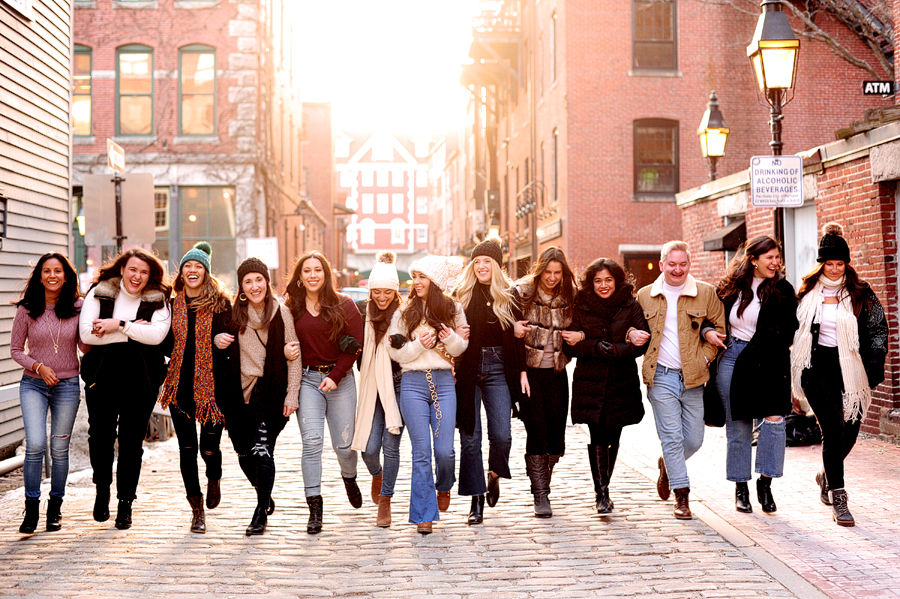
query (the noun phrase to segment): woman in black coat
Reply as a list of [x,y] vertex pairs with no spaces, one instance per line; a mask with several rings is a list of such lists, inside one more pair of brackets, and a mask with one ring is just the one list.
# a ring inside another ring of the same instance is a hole
[[769,236],[758,236],[746,242],[743,254],[733,260],[717,288],[727,316],[727,348],[719,361],[716,386],[724,404],[727,445],[726,478],[736,484],[736,511],[747,513],[752,511],[747,482],[752,479],[751,468],[753,432],[755,425],[759,425],[755,470],[760,476],[756,483],[758,499],[764,512],[769,513],[777,510],[771,491],[771,479],[782,476],[785,451],[785,417],[791,410],[790,348],[797,325],[796,310],[797,302],[793,287],[784,277],[778,243]]
[[571,329],[582,332],[582,340],[572,345],[564,345],[563,350],[568,356],[578,358],[573,377],[571,416],[574,423],[587,423],[592,440],[588,448],[596,496],[596,510],[602,514],[610,513],[614,506],[610,499],[608,489],[618,450],[621,431],[624,426],[639,423],[644,414],[638,371],[635,358],[646,353],[646,344],[638,348],[625,340],[629,329],[649,330],[641,308],[633,296],[634,289],[621,266],[611,259],[600,258],[591,263],[584,272],[575,302],[574,316]]

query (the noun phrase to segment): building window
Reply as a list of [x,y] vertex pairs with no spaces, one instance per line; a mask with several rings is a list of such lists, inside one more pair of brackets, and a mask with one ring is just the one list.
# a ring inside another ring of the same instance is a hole
[[73,101],[72,108],[73,134],[77,136],[90,136],[92,132],[92,56],[90,48],[80,45],[74,45],[73,81]]
[[558,190],[558,181],[559,177],[558,166],[558,148],[559,134],[558,129],[554,129],[552,133],[552,171],[551,194],[551,198],[553,205],[557,204],[559,199]]
[[395,214],[399,214],[403,213],[404,209],[404,194],[400,193],[396,193],[391,195],[392,212]]
[[376,195],[376,207],[377,213],[382,214],[387,214],[389,211],[389,194],[385,193],[380,193]]
[[391,183],[393,187],[402,187],[404,183],[404,169],[393,169],[392,172]]
[[418,196],[416,199],[416,214],[427,214],[428,210],[428,196]]
[[371,245],[375,243],[375,223],[370,219],[363,219],[360,223],[359,227],[360,235],[360,243]]
[[400,219],[394,219],[391,223],[391,244],[403,244],[405,240],[406,222]]
[[416,181],[416,187],[428,187],[428,174],[427,170],[418,170],[415,177]]
[[549,60],[550,78],[551,82],[555,82],[557,77],[557,60],[556,43],[557,37],[556,32],[557,18],[557,14],[555,11],[551,16],[549,27]]
[[370,169],[366,169],[361,171],[362,175],[362,187],[374,187],[374,171]]
[[662,119],[643,119],[634,122],[633,148],[634,158],[634,189],[636,195],[674,195],[679,189],[678,142],[679,126],[677,121]]
[[169,227],[169,187],[157,187],[154,191],[154,205],[155,229],[157,232],[168,231]]
[[362,214],[372,214],[374,211],[374,194],[368,193],[364,193],[362,196]]
[[380,168],[376,171],[377,187],[388,187],[389,183],[390,175],[390,171],[385,168]]
[[676,34],[676,2],[672,0],[633,0],[633,69],[649,69],[672,70],[677,69]]
[[341,170],[340,173],[340,187],[352,187],[355,180],[355,172],[351,170]]
[[214,49],[208,46],[192,45],[181,48],[179,52],[179,135],[216,135],[216,54]]
[[416,229],[416,241],[420,243],[427,243],[428,239],[428,231],[427,226],[423,226]]
[[153,50],[147,46],[130,45],[117,48],[117,117],[116,134],[124,136],[132,135],[143,136],[153,135]]

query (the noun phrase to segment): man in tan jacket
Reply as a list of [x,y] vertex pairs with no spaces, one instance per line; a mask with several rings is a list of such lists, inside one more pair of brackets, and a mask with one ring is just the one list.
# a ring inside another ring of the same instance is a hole
[[689,480],[685,461],[701,447],[704,431],[703,387],[709,378],[708,363],[716,357],[717,348],[700,336],[704,320],[711,322],[719,333],[725,333],[724,309],[712,285],[698,281],[690,275],[690,255],[687,244],[682,241],[671,241],[662,246],[660,268],[663,274],[652,284],[641,289],[636,295],[652,332],[633,330],[627,336],[636,345],[650,344],[643,360],[643,376],[661,444],[663,456],[659,458],[660,475],[657,484],[658,493],[663,500],[669,499],[670,487],[676,495],[675,518],[692,519],[689,503]]

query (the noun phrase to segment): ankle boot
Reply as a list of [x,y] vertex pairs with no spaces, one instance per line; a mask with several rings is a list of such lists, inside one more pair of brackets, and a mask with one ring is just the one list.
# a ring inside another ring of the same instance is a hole
[[266,508],[266,513],[267,515],[271,515],[275,512],[276,506],[274,501],[270,496],[267,509]]
[[102,486],[98,485],[96,491],[95,502],[93,508],[93,519],[98,522],[103,522],[108,520],[110,516],[109,508],[110,494],[110,488],[108,485]]
[[489,471],[487,475],[487,483],[486,502],[489,507],[494,507],[498,502],[500,494],[499,476],[494,473]]
[[483,524],[483,517],[485,501],[485,495],[478,495],[472,497],[471,505],[467,520],[467,525],[479,524]]
[[756,486],[757,488],[758,500],[764,513],[774,513],[777,509],[771,490],[771,483],[772,479],[770,477],[760,476],[757,480]]
[[361,492],[356,482],[356,477],[346,478],[342,476],[346,492],[351,506],[358,509],[362,506],[362,497]]
[[819,471],[816,475],[815,479],[820,488],[820,501],[825,505],[832,505],[828,490],[826,477],[824,471]]
[[855,520],[850,512],[848,508],[848,495],[844,489],[835,489],[831,491],[831,498],[833,511],[832,515],[834,520],[838,525],[848,527],[855,526]]
[[202,494],[198,496],[186,497],[192,509],[192,523],[190,529],[191,532],[198,533],[206,533],[205,514],[203,506],[203,498]]
[[323,499],[321,495],[315,496],[307,497],[307,501],[309,509],[309,519],[307,529],[308,534],[317,534],[322,531],[323,519]]
[[26,499],[25,502],[24,519],[19,529],[19,533],[30,534],[35,532],[39,519],[39,499]]
[[543,518],[548,518],[552,516],[552,510],[548,496],[550,491],[549,482],[550,478],[549,461],[549,457],[546,453],[542,455],[525,455],[526,470],[531,482],[531,491],[534,497],[534,512],[536,517]]
[[63,500],[62,498],[50,497],[46,515],[46,531],[57,531],[61,529],[61,507]]
[[254,510],[254,514],[250,524],[245,531],[246,536],[262,535],[266,531],[267,519],[266,509],[258,507]]
[[376,505],[380,505],[381,490],[383,479],[383,473],[372,477],[371,490],[371,496],[373,501]]
[[389,527],[391,524],[391,496],[381,496],[379,498],[376,525],[379,527]]
[[219,504],[221,499],[221,480],[219,479],[213,480],[209,478],[206,499],[206,508],[211,510],[216,508]]
[[596,509],[599,514],[606,514],[611,513],[614,507],[613,503],[610,499],[608,491],[609,481],[608,474],[609,470],[609,447],[604,445],[588,445],[589,458],[596,497]]
[[118,501],[117,514],[115,521],[115,526],[117,529],[124,530],[131,528],[132,524],[132,500],[120,500]]
[[752,506],[749,499],[749,490],[747,482],[736,482],[735,499],[735,507],[738,512],[747,513],[752,513]]
[[678,489],[674,489],[675,499],[676,503],[673,514],[676,519],[681,519],[683,520],[692,519],[692,514],[689,505],[689,488],[682,488]]

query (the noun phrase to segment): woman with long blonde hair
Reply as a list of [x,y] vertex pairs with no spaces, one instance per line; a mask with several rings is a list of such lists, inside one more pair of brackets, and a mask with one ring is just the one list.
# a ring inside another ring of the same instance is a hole
[[[467,524],[482,524],[485,500],[490,507],[496,505],[500,493],[499,478],[511,478],[509,459],[511,447],[511,416],[513,405],[530,392],[525,367],[524,342],[514,335],[515,323],[522,318],[515,290],[501,268],[502,250],[496,241],[489,239],[477,245],[454,293],[464,310],[470,329],[469,346],[457,364],[457,426],[460,431],[461,452],[459,494],[473,497]],[[488,479],[486,483],[482,454],[481,404],[486,412],[489,444]]]

